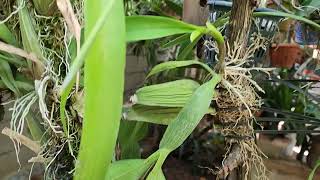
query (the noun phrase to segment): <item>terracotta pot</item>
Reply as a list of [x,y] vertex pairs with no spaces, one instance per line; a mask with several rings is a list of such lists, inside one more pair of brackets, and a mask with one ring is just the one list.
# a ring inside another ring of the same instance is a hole
[[272,45],[271,49],[270,47],[270,52],[271,66],[274,67],[288,68],[291,69],[295,62],[301,62],[302,56],[303,58],[303,53],[299,45],[293,44],[280,44],[278,45]]

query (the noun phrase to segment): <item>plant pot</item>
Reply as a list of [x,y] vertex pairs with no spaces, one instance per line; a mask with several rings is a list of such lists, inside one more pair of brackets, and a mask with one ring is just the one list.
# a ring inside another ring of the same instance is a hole
[[271,66],[274,67],[288,68],[291,69],[295,62],[300,62],[303,56],[303,53],[299,45],[293,44],[280,44],[278,45],[273,45],[270,49]]

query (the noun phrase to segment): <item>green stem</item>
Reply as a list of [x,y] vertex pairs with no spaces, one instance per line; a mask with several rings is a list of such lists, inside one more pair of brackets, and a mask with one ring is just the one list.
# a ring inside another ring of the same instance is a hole
[[217,67],[217,71],[218,69],[223,75],[224,71],[225,62],[226,50],[224,38],[220,32],[209,22],[206,23],[208,30],[207,34],[211,35],[216,41],[218,45],[219,53],[219,57],[218,55],[219,62],[216,67]]

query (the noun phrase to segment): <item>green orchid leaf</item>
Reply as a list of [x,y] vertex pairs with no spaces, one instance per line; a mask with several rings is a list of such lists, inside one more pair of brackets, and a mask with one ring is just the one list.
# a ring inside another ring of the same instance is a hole
[[169,48],[176,45],[180,44],[189,40],[190,34],[185,34],[181,35],[174,39],[160,46],[163,48]]
[[185,67],[193,65],[199,65],[205,69],[206,70],[213,75],[215,74],[213,70],[208,66],[205,64],[195,60],[189,60],[185,61],[170,61],[162,63],[154,67],[148,75],[147,78],[149,78],[151,76],[164,71],[173,69],[181,67]]
[[318,30],[320,30],[320,25],[312,21],[301,16],[293,15],[295,14],[286,13],[278,11],[275,11],[271,12],[256,12],[252,14],[256,17],[272,16],[279,17],[289,18],[297,20],[303,22],[312,26]]
[[203,32],[206,30],[202,27],[200,27],[180,21],[172,18],[155,16],[128,16],[130,17],[126,17],[126,25],[127,41],[129,42],[143,40],[154,39],[169,36],[178,34],[191,33],[196,30]]
[[183,143],[196,127],[202,118],[208,111],[211,102],[214,96],[214,89],[216,85],[220,82],[220,75],[215,75],[210,81],[200,86],[195,92],[187,103],[179,113],[175,120],[170,123],[167,128],[161,140],[160,145],[160,149],[166,149],[172,151],[179,147]]
[[0,77],[2,81],[6,86],[9,89],[13,92],[18,96],[20,94],[19,89],[18,89],[14,78],[12,73],[11,68],[8,62],[2,59],[0,59]]
[[121,153],[121,159],[131,159],[140,158],[141,152],[140,154],[140,150],[139,141],[143,139],[145,136],[148,130],[148,126],[146,123],[142,122],[127,121],[123,120],[124,121],[121,121],[118,139],[120,145]]
[[[198,42],[201,38],[203,34],[201,33],[194,33],[196,34],[192,34],[190,35],[194,37],[190,37],[191,41],[188,45],[184,48],[183,49],[180,53],[177,58],[177,60],[182,60],[187,58],[190,54]],[[200,31],[196,31],[194,32],[198,32]]]
[[[80,148],[77,166],[74,179],[77,180],[84,180],[93,179],[98,180],[105,179],[108,171],[109,166],[113,157],[120,123],[123,99],[125,66],[126,45],[125,38],[125,21],[123,1],[113,0],[96,0],[95,2],[89,1],[84,1],[85,15],[85,41],[89,41],[90,36],[92,42],[87,46],[86,62],[84,68],[85,80],[84,84],[85,90],[85,99],[84,118]],[[107,9],[107,13],[105,7],[113,7]],[[107,81],[106,77],[111,77]],[[71,77],[70,83],[74,77]],[[84,42],[84,47],[87,42]],[[65,86],[68,87],[69,83]],[[108,15],[108,21],[106,21]]]
[[2,40],[4,42],[14,46],[18,47],[18,43],[15,37],[14,36],[3,22],[1,25],[0,23],[0,40]]

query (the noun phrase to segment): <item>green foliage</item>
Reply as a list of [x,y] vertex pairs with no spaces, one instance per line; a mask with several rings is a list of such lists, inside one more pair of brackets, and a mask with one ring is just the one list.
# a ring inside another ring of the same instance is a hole
[[133,159],[140,158],[140,147],[138,143],[143,138],[144,138],[146,134],[148,129],[148,125],[147,124],[143,122],[128,121],[122,120],[124,121],[121,121],[118,139],[120,145],[121,151],[121,159]]
[[308,180],[313,180],[314,178],[314,176],[317,170],[320,166],[320,160],[317,160],[315,167],[313,169],[309,175]]
[[132,99],[133,103],[136,104],[151,106],[175,107],[183,107],[187,101],[192,95],[195,90],[200,86],[196,81],[190,80],[178,80],[176,81],[170,82],[154,85],[148,86],[138,89]]
[[14,36],[7,27],[4,23],[2,24],[0,24],[0,40],[1,40],[6,43],[13,45],[17,47],[18,46],[18,42],[17,42],[15,37]]
[[164,16],[169,16],[173,15],[173,13],[181,17],[182,15],[182,1],[178,0],[124,0],[125,4],[125,6],[126,14],[130,16],[135,15],[140,15],[153,14]]
[[176,118],[181,109],[182,108],[172,107],[165,107],[147,106],[139,105],[135,105],[130,108],[129,108],[125,114],[125,119],[131,121],[140,121],[145,122],[158,124],[167,125]]
[[83,65],[88,53],[97,37],[98,34],[101,33],[101,30],[105,23],[111,13],[111,10],[114,5],[115,0],[112,0],[104,6],[104,10],[102,14],[98,19],[97,17],[96,25],[92,28],[92,33],[87,36],[89,37],[86,37],[80,52],[79,53],[74,60],[70,69],[70,71],[65,78],[60,91],[60,95],[65,94],[69,95],[70,91],[68,91],[69,87],[73,85],[74,84],[76,75]]
[[154,67],[148,75],[147,78],[158,73],[169,70],[181,67],[185,67],[193,65],[198,65],[202,67],[206,70],[211,74],[215,74],[213,70],[208,66],[205,64],[195,60],[190,60],[188,61],[170,61],[163,63],[160,64]]
[[[123,99],[125,56],[126,53],[125,48],[125,22],[123,1],[98,0],[93,3],[90,1],[85,1],[85,20],[86,24],[85,31],[85,37],[89,37],[93,33],[97,26],[97,19],[105,19],[105,13],[109,14],[108,21],[102,22],[103,25],[89,49],[86,60],[85,69],[85,104],[84,119],[78,163],[76,169],[75,179],[98,179],[104,179],[113,156],[119,127]],[[107,10],[110,12],[105,12],[108,5],[113,7]],[[109,77],[108,81],[105,77]]]
[[0,58],[0,76],[2,81],[6,86],[8,88],[15,93],[16,96],[19,96],[20,93],[13,76],[10,66],[8,62]]
[[317,11],[320,7],[320,1],[316,0],[308,0],[304,1],[300,4],[303,6],[300,11],[299,9],[296,14],[302,16],[306,17],[310,16],[313,12]]
[[208,112],[209,106],[211,102],[214,95],[213,90],[215,86],[219,83],[220,79],[219,75],[215,75],[212,80],[200,86],[195,92],[187,103],[179,113],[176,119],[169,124],[165,133],[160,143],[160,149],[163,148],[172,151],[180,146],[191,133],[197,125],[203,116]]
[[164,48],[168,48],[182,43],[187,41],[188,40],[189,40],[190,35],[188,34],[182,34],[184,35],[180,35],[174,39],[168,42],[167,42],[160,47]]
[[125,160],[117,161],[111,164],[105,180],[125,180],[123,179],[132,180],[139,179],[145,172],[146,170],[147,172],[148,167],[144,168],[141,168],[145,166],[144,163],[146,162],[142,159],[128,159],[130,160]]
[[201,31],[199,32],[204,32],[205,30],[204,28],[189,24],[171,18],[155,16],[130,16],[126,18],[126,23],[127,41],[129,42],[143,40],[154,39],[173,35],[178,34],[191,33],[196,30]]
[[[21,35],[24,48],[27,52],[31,52],[35,54],[39,59],[43,61],[44,59],[39,41],[38,36],[33,25],[33,21],[28,11],[27,7],[24,7],[23,9],[19,11],[19,19]],[[24,0],[18,0],[19,4],[23,3]]]
[[[152,170],[146,178],[151,180],[156,179],[165,179],[161,168],[168,154],[177,148],[183,143],[196,127],[203,116],[207,113],[214,94],[213,90],[220,81],[220,75],[213,75],[213,78],[208,82],[200,86],[194,93],[183,108],[181,110],[173,121],[170,122],[160,143],[159,151],[157,151],[146,160],[142,162],[143,161],[135,160],[131,162],[134,164],[126,164],[129,161],[119,161],[119,163],[125,164],[122,168],[126,169],[127,171],[122,170],[121,178],[113,178],[119,174],[109,172],[108,179],[124,179],[126,178],[137,179],[141,178],[143,174],[147,173],[147,169],[151,168],[154,162],[156,163]],[[143,172],[139,172],[142,168]],[[145,163],[149,161],[149,164]],[[132,167],[127,167],[130,165]],[[109,174],[114,174],[113,176]],[[140,167],[140,170],[137,168]]]
[[[43,56],[41,47],[39,39],[34,27],[32,18],[30,15],[28,10],[26,6],[19,11],[19,20],[21,35],[24,50],[30,53],[34,53],[39,60],[39,61],[44,62],[45,60],[44,56]],[[36,64],[33,66],[32,62],[28,61],[28,65],[31,70],[32,68],[33,75],[35,79],[40,79],[41,76],[44,71],[44,67],[40,64]],[[19,6],[23,6],[24,2],[24,0],[19,0],[18,2]]]
[[137,180],[143,178],[146,174],[149,169],[155,164],[159,157],[160,153],[157,151],[150,156],[146,159],[144,160],[140,159],[122,160],[114,162],[110,165],[109,171],[107,172],[105,180]]
[[315,22],[305,18],[301,16],[296,15],[288,13],[286,13],[278,11],[273,11],[275,12],[255,12],[253,15],[256,17],[270,16],[281,17],[289,18],[297,20],[307,24],[313,27],[318,30],[320,30],[320,25],[316,23]]
[[203,34],[198,31],[193,31],[196,33],[192,33],[190,37],[190,42],[187,43],[187,46],[182,49],[179,54],[177,58],[177,60],[182,60],[186,59],[198,42],[202,36]]

